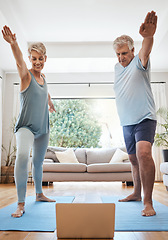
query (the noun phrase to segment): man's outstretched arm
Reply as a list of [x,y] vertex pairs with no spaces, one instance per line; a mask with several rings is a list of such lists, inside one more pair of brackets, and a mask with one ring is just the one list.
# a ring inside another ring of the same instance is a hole
[[155,12],[153,11],[150,12],[149,11],[146,17],[144,22],[140,27],[139,33],[140,33],[143,38],[142,47],[139,52],[139,57],[141,61],[143,66],[146,68],[152,48],[153,44],[153,37],[155,33],[157,25],[157,17]]

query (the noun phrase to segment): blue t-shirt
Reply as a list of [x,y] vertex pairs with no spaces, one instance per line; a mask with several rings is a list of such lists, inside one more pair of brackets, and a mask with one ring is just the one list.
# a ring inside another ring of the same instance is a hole
[[154,101],[150,83],[150,61],[148,61],[148,65],[146,69],[143,67],[138,55],[136,55],[127,67],[123,67],[119,62],[115,66],[115,75],[114,88],[116,99],[116,103],[121,125],[122,126],[137,124],[145,119],[149,119],[156,120],[155,104]]
[[20,93],[20,111],[18,119],[15,127],[15,131],[16,133],[18,129],[22,127],[29,129],[32,133],[36,135],[41,134],[45,134],[49,132],[49,122],[48,101],[48,93],[47,86],[46,82],[44,78],[44,84],[40,85],[36,80],[32,73],[30,72],[31,76],[31,80],[30,84],[26,89],[21,92]]

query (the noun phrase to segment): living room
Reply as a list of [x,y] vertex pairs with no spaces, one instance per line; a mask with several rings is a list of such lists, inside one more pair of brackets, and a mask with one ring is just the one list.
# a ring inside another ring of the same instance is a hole
[[[117,58],[113,46],[113,42],[115,38],[123,34],[128,34],[135,40],[135,55],[139,52],[142,42],[142,38],[139,32],[139,28],[145,18],[147,12],[154,10],[158,17],[157,29],[154,38],[153,48],[150,56],[151,66],[151,86],[157,110],[162,107],[167,108],[168,104],[168,65],[166,57],[168,37],[167,31],[168,9],[168,4],[166,0],[156,1],[143,1],[137,4],[134,0],[116,2],[108,0],[101,1],[91,0],[80,1],[74,0],[69,0],[57,1],[51,0],[46,2],[37,0],[24,1],[0,0],[0,15],[1,31],[5,24],[15,33],[26,63],[30,69],[30,63],[28,57],[27,48],[30,43],[38,41],[44,42],[47,50],[47,60],[43,71],[46,77],[49,92],[53,102],[74,100],[72,101],[84,101],[92,107],[91,112],[98,116],[97,118],[101,128],[102,133],[97,146],[104,148],[124,146],[124,142],[121,128],[115,105],[114,80],[114,67],[117,62]],[[0,129],[0,144],[5,148],[1,151],[0,162],[1,167],[5,165],[6,157],[5,149],[16,147],[16,141],[11,129],[12,122],[17,118],[20,108],[19,98],[20,84],[19,76],[11,49],[1,35],[0,40],[0,51],[1,55],[0,64]],[[84,181],[80,182],[56,182],[43,187],[46,194],[50,196],[59,195],[75,196],[75,202],[100,202],[101,195],[109,195],[112,191],[116,195],[126,195],[132,192],[134,186],[128,186],[120,180],[120,181],[93,182]],[[154,199],[168,206],[166,189],[163,183],[163,175],[160,170],[160,165],[163,161],[162,152],[162,147],[157,147],[154,143],[153,150],[153,156],[156,168],[154,190]],[[154,232],[135,232],[116,232],[115,239],[148,239],[148,235],[152,239],[168,237],[164,231]],[[14,183],[0,184],[2,191],[0,209],[16,201],[17,197]],[[19,239],[35,239],[39,236],[40,239],[54,239],[57,237],[51,233],[19,233],[0,231],[0,239],[8,234],[10,239],[14,236]],[[28,195],[34,195],[34,187],[31,181],[28,185]],[[48,144],[52,146],[53,135],[51,126],[51,134],[52,138]],[[156,132],[162,131],[158,124]],[[56,113],[52,113],[49,118],[52,118]],[[158,116],[158,123],[163,120]],[[71,145],[66,146],[62,144],[62,147],[71,147]],[[7,197],[7,202],[2,199]],[[79,144],[76,148],[81,148]],[[89,146],[93,148],[93,144]]]

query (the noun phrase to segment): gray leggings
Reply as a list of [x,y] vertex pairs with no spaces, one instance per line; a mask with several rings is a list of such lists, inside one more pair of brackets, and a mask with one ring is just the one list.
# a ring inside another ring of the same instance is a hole
[[28,164],[30,156],[30,152],[32,148],[32,170],[36,193],[42,193],[42,176],[43,172],[42,167],[45,154],[48,144],[49,136],[48,132],[47,134],[39,135],[34,135],[31,131],[26,128],[21,128],[16,132],[17,152],[15,167],[15,180],[17,191],[18,198],[18,202],[25,202],[26,190],[27,186],[28,172]]

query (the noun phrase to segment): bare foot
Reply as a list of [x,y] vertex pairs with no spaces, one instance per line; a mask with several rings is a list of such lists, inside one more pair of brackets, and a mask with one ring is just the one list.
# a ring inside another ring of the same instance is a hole
[[12,217],[17,218],[21,217],[25,212],[25,208],[24,207],[25,203],[18,203],[17,210],[13,213],[11,215]]
[[49,202],[57,202],[53,199],[50,199],[43,195],[43,193],[39,194],[36,194],[36,201]]
[[152,203],[148,203],[143,205],[145,206],[144,209],[142,211],[142,216],[148,216],[146,217],[151,216],[157,215],[156,214],[156,213],[153,207]]
[[123,202],[136,201],[141,201],[142,200],[141,197],[134,194],[132,194],[123,199],[118,200],[119,202]]

